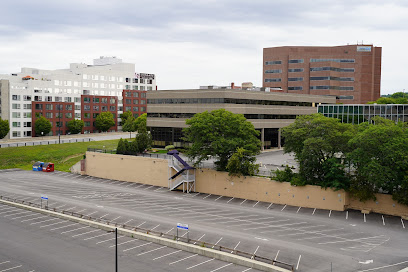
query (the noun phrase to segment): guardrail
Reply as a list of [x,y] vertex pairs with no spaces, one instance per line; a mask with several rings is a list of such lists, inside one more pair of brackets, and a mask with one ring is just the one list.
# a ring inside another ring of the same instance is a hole
[[169,239],[180,241],[185,243],[192,244],[228,253],[273,265],[289,270],[294,271],[294,265],[283,262],[265,257],[260,256],[255,254],[242,251],[223,246],[205,242],[205,241],[196,240],[169,234],[152,230],[128,225],[122,224],[104,219],[85,215],[71,211],[64,210],[55,208],[50,208],[49,206],[45,206],[42,208],[40,204],[34,203],[29,201],[21,200],[0,195],[0,199],[29,206],[69,215],[77,217],[83,219],[101,223],[134,231]]
[[[25,142],[5,143],[0,143],[0,148],[17,147],[30,146],[47,145],[54,144],[58,144],[59,142],[59,140],[57,139],[55,140],[49,140],[35,141]],[[60,142],[63,143],[72,143],[83,142],[87,142],[94,141],[90,138],[78,138],[76,139],[61,139]]]

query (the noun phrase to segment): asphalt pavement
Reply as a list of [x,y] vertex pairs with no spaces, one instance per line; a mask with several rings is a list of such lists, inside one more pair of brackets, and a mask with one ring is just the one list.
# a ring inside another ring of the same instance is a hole
[[408,267],[408,238],[406,226],[408,222],[400,218],[377,214],[365,215],[353,210],[341,212],[289,206],[199,193],[187,194],[170,191],[166,188],[134,183],[103,179],[61,172],[49,173],[22,171],[0,171],[0,195],[17,198],[39,203],[41,194],[49,197],[49,206],[107,219],[113,222],[171,233],[176,231],[176,223],[187,223],[190,227],[190,238],[232,248],[285,262],[293,265],[296,271],[384,271],[395,272]]

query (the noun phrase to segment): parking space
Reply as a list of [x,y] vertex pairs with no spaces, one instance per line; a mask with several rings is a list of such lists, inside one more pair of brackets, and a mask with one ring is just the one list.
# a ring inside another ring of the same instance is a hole
[[[133,260],[140,258],[147,258],[155,262],[168,265],[167,271],[189,270],[194,271],[217,271],[222,269],[222,271],[245,271],[247,268],[186,252],[129,237],[119,236],[118,241],[118,245],[121,255]],[[0,204],[0,212],[3,220],[17,220],[21,223],[29,224],[34,227],[33,231],[36,232],[41,230],[55,233],[69,239],[81,244],[91,244],[99,248],[109,249],[115,247],[115,242],[113,233],[94,228],[70,221],[43,215],[30,211],[23,211],[31,213],[31,218],[30,222],[22,220],[18,215],[23,210],[13,207]],[[15,269],[22,267],[21,266],[6,260],[0,262],[0,271],[23,271]],[[3,219],[6,211],[9,216],[5,219]]]
[[[278,255],[278,259],[299,266],[298,272],[305,267],[313,268],[313,259],[319,256],[313,252],[306,252],[299,247],[291,248],[295,243],[327,252],[334,252],[344,254],[345,258],[355,257],[356,252],[367,253],[390,241],[392,235],[396,236],[405,231],[406,221],[400,218],[373,214],[364,215],[358,211],[347,211],[341,212],[254,201],[250,200],[199,193],[186,194],[169,191],[165,188],[142,184],[110,180],[59,172],[46,176],[23,172],[21,176],[2,174],[6,179],[13,180],[9,191],[1,194],[38,203],[41,191],[50,197],[50,207],[60,207],[66,210],[73,211],[126,225],[163,232],[175,233],[175,223],[188,223],[191,227],[190,238],[232,248],[238,244],[238,249],[270,258]],[[51,227],[61,227],[62,223],[50,221]],[[22,192],[21,188],[25,188],[27,192],[35,192],[35,196]],[[25,220],[32,219],[27,213]],[[388,230],[398,232],[391,235]],[[23,179],[28,173],[31,177]]]

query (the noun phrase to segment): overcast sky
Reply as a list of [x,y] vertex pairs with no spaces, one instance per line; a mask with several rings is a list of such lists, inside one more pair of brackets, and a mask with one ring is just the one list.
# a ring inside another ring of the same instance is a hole
[[381,95],[405,89],[408,93],[407,76],[408,54],[408,0],[383,1],[373,0],[307,0],[152,0],[148,1],[128,0],[39,0],[35,1],[15,0],[1,2],[0,27],[0,73],[19,72],[21,67],[34,67],[44,69],[57,69],[68,68],[68,63],[81,62],[92,64],[93,59],[102,56],[116,56],[124,61],[136,64],[136,72],[156,73],[158,89],[195,88],[201,85],[227,85],[231,82],[238,84],[249,81],[258,86],[262,86],[262,48],[288,45],[311,46],[331,46],[362,43],[383,47]]

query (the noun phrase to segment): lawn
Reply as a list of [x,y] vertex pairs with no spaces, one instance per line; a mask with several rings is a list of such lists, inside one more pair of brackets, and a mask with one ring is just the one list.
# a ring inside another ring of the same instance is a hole
[[26,170],[32,170],[32,165],[35,161],[52,162],[55,164],[55,170],[69,172],[70,167],[82,159],[88,147],[91,148],[111,150],[116,148],[119,140],[108,140],[104,141],[99,141],[75,143],[58,144],[34,146],[2,148],[0,150],[0,169],[19,168]]

